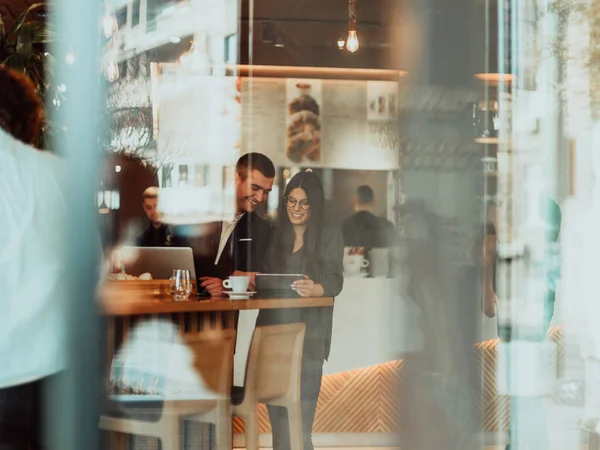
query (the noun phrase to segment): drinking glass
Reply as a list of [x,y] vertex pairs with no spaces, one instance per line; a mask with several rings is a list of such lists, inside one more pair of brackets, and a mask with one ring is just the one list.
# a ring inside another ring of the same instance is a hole
[[190,274],[189,270],[174,270],[172,276],[170,280],[170,291],[175,301],[183,301],[188,299],[192,291],[192,284],[190,278]]

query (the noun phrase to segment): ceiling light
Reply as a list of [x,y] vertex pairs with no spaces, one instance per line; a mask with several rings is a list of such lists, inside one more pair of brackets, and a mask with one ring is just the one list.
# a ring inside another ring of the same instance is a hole
[[117,173],[121,172],[121,168],[122,169],[120,165],[116,165],[115,168],[115,172]]
[[349,12],[348,23],[348,36],[346,42],[346,46],[347,50],[353,53],[358,50],[359,46],[358,38],[356,30],[356,0],[349,0],[348,3]]
[[359,43],[357,33],[355,30],[350,30],[348,33],[348,38],[346,44],[346,46],[347,50],[353,53],[357,51],[359,48]]
[[169,39],[170,42],[174,44],[177,44],[181,42],[181,38],[177,36],[171,36]]
[[337,41],[337,45],[339,50],[343,50],[345,45],[345,40],[341,38],[340,37]]
[[279,36],[277,36],[274,42],[274,46],[278,48],[283,48],[284,46],[284,44],[282,38]]

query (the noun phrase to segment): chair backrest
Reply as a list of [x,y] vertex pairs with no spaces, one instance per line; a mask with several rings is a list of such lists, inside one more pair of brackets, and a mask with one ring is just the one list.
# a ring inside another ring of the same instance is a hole
[[184,335],[183,340],[194,354],[194,368],[201,375],[206,386],[218,393],[230,397],[233,377],[233,365],[234,351],[236,340],[236,330],[215,330],[202,332],[195,334]]
[[305,331],[306,327],[304,323],[289,324],[257,327],[254,332],[249,352],[246,369],[245,394],[259,402],[279,398],[289,393],[299,398],[300,392],[300,377]]

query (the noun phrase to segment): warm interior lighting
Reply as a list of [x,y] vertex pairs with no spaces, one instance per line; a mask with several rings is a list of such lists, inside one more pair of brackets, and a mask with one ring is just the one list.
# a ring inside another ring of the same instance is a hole
[[493,85],[499,85],[500,83],[507,84],[512,83],[513,78],[512,74],[492,73],[479,73],[475,74],[475,78],[481,81],[487,82]]
[[352,53],[356,52],[359,48],[359,43],[357,34],[356,29],[356,0],[348,0],[348,36],[346,42],[346,47],[348,51]]
[[359,48],[359,43],[358,39],[357,32],[353,30],[352,30],[348,32],[348,38],[346,44],[346,46],[347,50],[353,53],[357,51]]
[[480,138],[475,138],[475,142],[481,144],[499,144],[499,139],[495,137],[478,137]]
[[104,35],[106,39],[110,39],[114,35],[118,29],[118,25],[117,20],[114,14],[107,12],[107,14],[103,17],[102,22],[102,27]]
[[[226,76],[234,76],[241,80],[246,77],[281,78],[299,78],[322,79],[380,81],[389,81],[400,82],[402,78],[406,77],[408,72],[399,70],[354,68],[330,67],[298,66],[286,66],[264,65],[226,64],[228,65],[221,65],[221,70],[224,66]],[[153,70],[157,71],[153,79],[155,85],[161,71],[177,69],[177,63],[150,63],[157,65]]]
[[339,50],[343,50],[345,45],[345,40],[341,38],[337,40],[337,45]]
[[[379,69],[349,68],[325,67],[296,66],[236,65],[227,65],[227,70],[243,77],[248,76],[259,77],[298,78],[335,79],[362,80],[372,80],[399,81],[399,79],[407,75],[406,71]],[[163,63],[160,65],[166,65],[169,63]]]

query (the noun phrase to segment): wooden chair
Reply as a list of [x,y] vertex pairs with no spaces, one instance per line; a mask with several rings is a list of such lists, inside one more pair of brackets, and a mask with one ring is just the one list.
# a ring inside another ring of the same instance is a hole
[[[245,380],[243,389],[234,387],[234,400],[233,415],[242,418],[245,426],[246,444],[246,450],[259,450],[258,409],[258,403],[283,407],[287,408],[291,446],[291,450],[302,450],[301,391],[300,387],[302,358],[305,333],[305,324],[301,323],[257,327],[254,332],[247,360]],[[236,395],[236,389],[240,395]]]
[[101,429],[114,432],[160,438],[162,450],[181,450],[181,420],[193,414],[198,421],[215,424],[216,428],[216,445],[218,450],[230,450],[232,438],[231,403],[231,388],[234,350],[236,335],[235,330],[217,330],[190,335],[183,335],[183,341],[194,354],[194,367],[205,383],[216,394],[209,398],[186,398],[184,393],[175,399],[152,395],[120,395],[112,397],[115,403],[131,407],[130,411],[134,417],[136,411],[143,412],[154,407],[163,408],[158,422],[139,419],[102,416],[99,425]]

